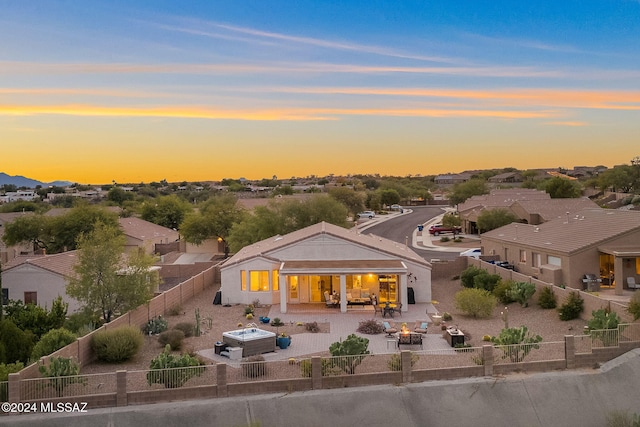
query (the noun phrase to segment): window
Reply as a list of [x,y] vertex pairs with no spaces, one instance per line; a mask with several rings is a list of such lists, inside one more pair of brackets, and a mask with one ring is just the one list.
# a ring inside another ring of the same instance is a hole
[[535,267],[540,267],[541,263],[541,255],[538,253],[532,253],[532,266]]
[[242,291],[246,291],[247,287],[246,286],[246,272],[245,270],[241,270],[240,272],[241,276],[241,289]]
[[547,263],[551,265],[560,266],[561,266],[561,259],[562,258],[549,255],[547,258]]
[[250,271],[250,291],[253,292],[269,291],[269,271],[265,270],[259,270],[257,271]]
[[24,303],[27,304],[32,304],[37,305],[37,292],[24,292]]
[[3,305],[7,305],[9,297],[8,288],[2,288],[1,299],[1,304]]
[[521,250],[519,251],[520,257],[520,263],[525,263],[527,262],[526,251],[527,250]]
[[273,270],[272,273],[272,290],[274,291],[278,291],[279,289],[279,270]]

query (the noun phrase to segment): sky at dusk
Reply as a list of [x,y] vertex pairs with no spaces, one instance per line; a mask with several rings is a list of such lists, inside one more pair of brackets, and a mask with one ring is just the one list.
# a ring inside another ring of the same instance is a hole
[[562,1],[267,1],[263,0],[143,1],[0,0],[0,172],[46,181],[67,180],[80,183],[204,181],[244,177],[250,179],[335,174],[428,175],[474,169],[514,167],[519,169],[627,164],[640,150],[640,0]]

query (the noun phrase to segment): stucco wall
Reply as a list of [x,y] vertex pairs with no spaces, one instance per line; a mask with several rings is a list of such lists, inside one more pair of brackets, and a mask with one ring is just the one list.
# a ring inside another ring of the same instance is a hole
[[53,302],[58,296],[62,296],[64,301],[69,303],[68,313],[72,313],[80,309],[80,303],[66,294],[65,289],[67,281],[63,276],[59,275],[29,264],[23,264],[2,273],[3,275],[3,286],[9,289],[9,299],[24,301],[24,292],[37,292],[37,302],[39,306],[51,308]]

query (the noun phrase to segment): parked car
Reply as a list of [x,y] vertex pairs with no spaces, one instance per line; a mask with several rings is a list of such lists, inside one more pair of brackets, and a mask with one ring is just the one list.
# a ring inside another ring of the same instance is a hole
[[461,233],[461,227],[457,226],[455,226],[447,227],[441,224],[433,224],[429,229],[429,233],[436,236],[443,233],[452,233],[455,235]]
[[403,207],[397,204],[394,204],[390,206],[390,210],[395,211],[400,211],[398,212],[403,213]]
[[371,219],[375,217],[375,212],[371,211],[364,211],[362,212],[357,214],[358,218],[367,218]]
[[479,258],[481,254],[481,248],[473,248],[460,252],[460,256],[464,256],[471,257],[476,259],[480,259]]

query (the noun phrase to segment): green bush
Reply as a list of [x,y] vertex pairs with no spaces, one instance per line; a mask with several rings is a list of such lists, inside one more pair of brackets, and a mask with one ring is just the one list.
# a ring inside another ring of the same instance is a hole
[[633,296],[631,297],[629,305],[627,309],[628,312],[633,315],[634,319],[634,320],[638,320],[640,317],[640,292],[634,292]]
[[144,339],[139,329],[131,326],[125,326],[114,329],[99,331],[93,334],[91,345],[98,359],[105,362],[114,363],[119,363],[130,359],[137,353],[144,343]]
[[442,315],[442,320],[447,322],[452,320],[453,319],[451,314],[448,312],[444,312]]
[[501,281],[501,277],[496,274],[490,274],[486,271],[482,269],[482,272],[478,274],[474,277],[474,285],[473,287],[486,290],[492,293],[496,287]]
[[88,310],[85,310],[80,312],[71,314],[64,323],[64,328],[74,333],[78,336],[84,336],[86,331],[91,332],[102,325],[100,316],[97,315]]
[[23,331],[11,320],[6,318],[0,321],[0,363],[28,362],[30,356],[33,348],[36,337],[30,330]]
[[450,238],[445,236],[443,236],[442,238],[441,236],[440,242],[441,242],[445,243],[450,241]]
[[0,362],[0,402],[8,402],[8,382],[7,384],[9,374],[16,373],[20,371],[24,368],[24,364],[21,362],[6,364]]
[[501,282],[493,289],[493,294],[501,303],[506,305],[515,302],[511,295],[510,290],[513,281]]
[[169,345],[167,345],[162,353],[152,360],[150,364],[150,370],[147,374],[147,381],[149,385],[156,384],[162,384],[167,388],[175,388],[180,387],[186,383],[189,379],[195,376],[200,376],[205,370],[199,359],[188,354],[184,354],[177,356],[171,354]]
[[460,274],[460,278],[462,286],[469,288],[474,288],[474,280],[477,275],[486,271],[482,269],[474,266],[470,266]]
[[464,313],[474,317],[490,317],[492,314],[497,304],[497,299],[492,293],[486,290],[473,288],[462,290],[456,293],[454,297],[456,307]]
[[313,333],[317,333],[320,332],[320,328],[317,323],[317,322],[313,321],[315,322],[308,322],[304,324],[306,330]]
[[177,329],[173,329],[169,330],[160,333],[159,338],[159,343],[164,346],[169,345],[172,350],[179,350],[186,335],[181,330]]
[[536,288],[534,284],[526,282],[513,282],[508,292],[511,298],[515,301],[519,302],[522,307],[527,307],[529,300],[534,294],[536,292]]
[[605,347],[617,345],[617,333],[613,334],[604,330],[617,330],[621,320],[619,316],[616,313],[606,309],[601,309],[592,311],[592,318],[588,322],[588,326],[589,334],[595,339],[599,339]]
[[183,332],[185,338],[186,337],[190,337],[194,335],[195,330],[195,326],[193,323],[189,322],[181,322],[177,324],[176,324],[173,329],[179,330]]
[[58,329],[54,329],[46,333],[36,344],[33,349],[31,356],[31,360],[37,360],[44,356],[49,355],[75,341],[76,341],[76,337],[74,333],[64,328],[60,328]]
[[158,316],[153,318],[149,320],[143,329],[144,335],[155,335],[165,331],[168,329],[168,322],[162,316]]
[[553,309],[557,307],[557,301],[556,296],[551,287],[544,287],[541,291],[538,300],[538,304],[541,308],[546,309]]
[[566,321],[578,318],[584,309],[584,302],[577,292],[572,291],[567,298],[566,302],[559,308],[559,316],[561,320]]

